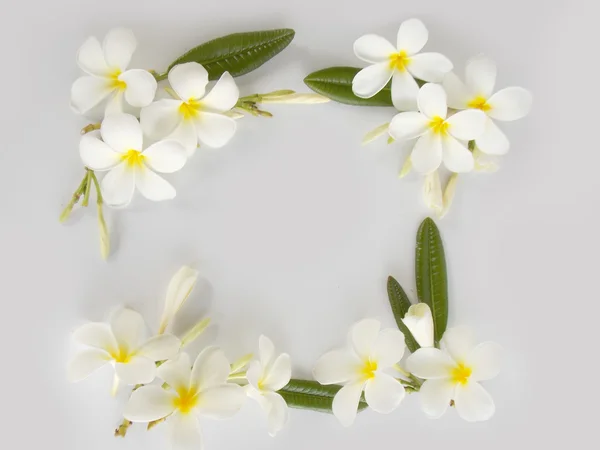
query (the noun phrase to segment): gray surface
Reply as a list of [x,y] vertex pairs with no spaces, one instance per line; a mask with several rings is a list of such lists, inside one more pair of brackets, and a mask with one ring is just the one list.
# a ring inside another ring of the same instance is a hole
[[331,105],[272,107],[275,119],[244,119],[232,144],[220,151],[202,150],[174,180],[179,194],[175,201],[158,205],[139,200],[128,211],[108,214],[119,248],[107,265],[99,259],[95,211],[79,212],[66,227],[56,219],[83,172],[77,154],[78,130],[85,122],[71,113],[68,104],[69,87],[78,74],[74,53],[88,34],[102,36],[114,25],[132,26],[141,44],[134,60],[141,67],[161,69],[174,57],[195,44],[229,32],[287,26],[297,29],[297,38],[284,54],[239,82],[243,93],[288,88],[303,90],[303,75],[328,65],[358,64],[351,51],[354,38],[373,31],[393,38],[402,19],[419,16],[431,30],[427,49],[445,52],[461,69],[468,57],[483,51],[499,61],[499,86],[521,85],[535,92],[532,116],[506,127],[513,147],[498,174],[463,176],[452,213],[440,223],[450,263],[451,324],[473,325],[481,338],[501,342],[509,355],[502,375],[486,385],[498,404],[494,420],[476,425],[463,422],[451,411],[437,422],[426,419],[412,397],[390,416],[362,413],[351,430],[342,429],[331,416],[292,410],[289,426],[273,440],[256,405],[249,402],[233,420],[203,423],[207,449],[408,448],[496,449],[557,446],[591,440],[598,401],[595,332],[597,328],[598,174],[598,7],[587,1],[513,1],[394,1],[326,2],[220,1],[208,6],[198,1],[56,0],[14,3],[0,18],[2,85],[0,176],[2,205],[2,235],[1,420],[3,447],[31,449],[166,449],[162,431],[133,430],[125,441],[111,437],[121,407],[108,396],[110,381],[107,372],[76,386],[66,383],[64,369],[69,352],[69,331],[86,319],[100,320],[110,307],[124,302],[142,312],[156,326],[169,276],[183,263],[196,262],[204,278],[187,311],[207,310],[219,328],[212,332],[231,357],[251,350],[263,331],[293,357],[294,376],[306,376],[318,355],[343,342],[347,328],[358,319],[373,315],[392,325],[385,294],[385,277],[391,273],[412,290],[414,233],[427,212],[421,202],[421,181],[415,177],[397,181],[402,152],[382,141],[366,148],[358,145],[365,132],[389,119],[389,111]]

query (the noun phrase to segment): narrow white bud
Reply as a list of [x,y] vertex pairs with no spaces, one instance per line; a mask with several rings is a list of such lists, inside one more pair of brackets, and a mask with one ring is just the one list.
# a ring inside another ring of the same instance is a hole
[[103,212],[102,204],[98,203],[97,206],[98,223],[99,227],[100,241],[100,250],[102,258],[105,260],[107,259],[110,253],[110,237],[104,217]]
[[193,342],[195,340],[203,333],[210,323],[210,318],[206,318],[201,320],[185,334],[181,341],[181,346],[182,348]]
[[365,135],[362,141],[362,145],[365,145],[373,141],[388,132],[389,126],[389,122],[388,122],[377,127],[370,131],[366,134]]
[[312,94],[310,93],[306,94],[296,93],[270,97],[272,96],[263,97],[261,103],[265,104],[270,103],[276,103],[299,104],[310,104],[325,103],[330,101],[329,98],[319,94]]
[[403,165],[399,174],[399,178],[403,178],[407,175],[409,174],[412,169],[412,162],[410,156],[408,156],[405,161]]
[[159,328],[159,334],[164,333],[167,327],[189,296],[196,284],[199,272],[187,266],[183,266],[172,278],[168,286],[164,310]]
[[444,191],[443,200],[443,206],[444,204],[443,210],[440,216],[441,219],[447,214],[452,204],[456,189],[458,174],[454,172],[450,177]]
[[438,171],[437,170],[425,176],[424,191],[424,196],[427,207],[433,211],[437,217],[440,217],[444,209],[444,204],[440,180]]

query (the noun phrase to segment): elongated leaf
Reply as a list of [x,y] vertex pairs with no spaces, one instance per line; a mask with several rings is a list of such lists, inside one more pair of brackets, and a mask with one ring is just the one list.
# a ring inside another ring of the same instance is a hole
[[232,34],[209,41],[194,48],[175,60],[169,67],[167,71],[176,65],[188,62],[196,62],[202,64],[209,73],[209,79],[213,80],[218,78],[226,71],[235,77],[245,74],[259,67],[287,47],[294,38],[295,31],[291,29],[277,29],[273,30],[238,33]]
[[435,332],[435,341],[440,342],[447,325],[448,311],[448,299],[447,274],[444,250],[439,230],[431,218],[426,218],[419,227],[417,235],[417,242],[415,263],[417,292],[419,300],[429,305],[432,312]]
[[390,305],[396,322],[398,327],[405,337],[405,342],[408,349],[413,353],[420,347],[416,340],[408,328],[402,320],[406,314],[411,304],[410,300],[401,286],[392,276],[388,276],[387,288]]
[[346,104],[362,106],[393,106],[391,98],[391,88],[389,83],[381,92],[370,98],[366,99],[357,97],[352,91],[352,81],[354,77],[361,69],[352,67],[330,67],[312,73],[305,77],[304,82],[310,89],[335,101]]
[[[292,379],[288,384],[278,392],[285,400],[289,407],[313,410],[319,412],[332,413],[332,404],[334,396],[342,387],[338,385],[332,385],[324,386],[315,381],[307,380]],[[367,405],[362,398],[357,409],[360,411],[366,408]]]

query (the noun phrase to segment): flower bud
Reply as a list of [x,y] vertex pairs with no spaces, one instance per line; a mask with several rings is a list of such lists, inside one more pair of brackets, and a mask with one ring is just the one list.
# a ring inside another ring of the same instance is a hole
[[454,172],[450,177],[444,191],[443,200],[443,205],[444,205],[442,213],[439,217],[442,218],[446,215],[450,208],[455,194],[458,174]]
[[434,343],[434,327],[432,315],[430,308],[426,303],[418,303],[410,307],[402,320],[417,342],[422,347],[433,347]]
[[388,131],[389,127],[389,122],[384,124],[383,124],[368,132],[364,137],[362,141],[362,145],[365,145],[371,142],[384,134]]
[[399,174],[399,178],[403,178],[410,173],[410,172],[412,168],[412,162],[410,157],[411,156],[407,157],[403,165]]
[[438,171],[437,170],[425,176],[424,191],[425,202],[428,208],[432,210],[439,218],[443,212],[444,206],[441,185]]
[[261,103],[265,104],[270,103],[277,103],[300,104],[308,104],[325,103],[330,101],[329,98],[319,94],[310,94],[292,93],[289,94],[271,97],[272,96],[263,96]]
[[182,348],[193,342],[196,339],[203,333],[210,323],[210,318],[206,318],[201,320],[184,335],[181,341],[181,346]]
[[172,278],[168,286],[164,310],[159,329],[159,334],[164,333],[167,327],[189,296],[195,285],[199,274],[197,271],[187,266],[183,266]]
[[100,250],[102,258],[105,260],[107,259],[110,253],[110,236],[108,232],[107,226],[104,218],[102,204],[98,202],[97,207],[98,222],[100,235]]

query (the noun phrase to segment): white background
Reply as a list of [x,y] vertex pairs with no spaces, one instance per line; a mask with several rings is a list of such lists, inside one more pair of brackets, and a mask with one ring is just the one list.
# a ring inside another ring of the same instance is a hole
[[502,375],[485,385],[496,399],[497,414],[489,423],[463,423],[452,410],[437,422],[424,418],[413,395],[392,414],[361,413],[351,429],[343,429],[332,416],[293,409],[289,424],[275,440],[267,435],[264,417],[252,402],[230,421],[202,423],[207,449],[453,448],[544,448],[584,443],[592,437],[598,409],[596,332],[598,309],[598,134],[598,10],[591,1],[458,0],[450,1],[204,1],[42,0],[5,5],[0,20],[2,71],[0,172],[2,295],[0,397],[2,447],[24,449],[166,449],[164,430],[133,428],[125,440],[111,436],[127,393],[114,400],[109,397],[110,375],[104,371],[76,386],[66,383],[64,368],[70,352],[69,331],[87,320],[102,320],[110,308],[123,303],[135,308],[156,328],[168,280],[181,264],[195,263],[203,277],[177,327],[183,329],[205,313],[216,325],[209,334],[233,358],[254,349],[260,332],[269,335],[281,350],[292,354],[295,377],[307,377],[320,354],[343,343],[350,324],[372,315],[393,326],[384,284],[390,273],[412,292],[415,231],[427,212],[421,200],[422,181],[414,175],[400,181],[396,176],[403,160],[402,150],[381,140],[365,148],[359,144],[365,132],[390,119],[393,110],[339,105],[273,106],[274,119],[244,118],[232,143],[219,151],[202,148],[180,174],[170,177],[179,192],[175,201],[155,205],[139,198],[129,210],[107,213],[115,251],[107,263],[100,260],[95,210],[78,211],[66,225],[58,224],[58,215],[83,175],[78,153],[79,129],[87,122],[68,107],[70,85],[79,75],[74,53],[88,35],[102,37],[112,26],[131,26],[139,40],[134,66],[163,70],[171,60],[194,45],[231,32],[286,27],[298,31],[291,47],[255,72],[238,80],[243,95],[285,88],[307,91],[301,79],[309,72],[332,65],[359,65],[351,50],[355,38],[372,31],[394,39],[400,21],[419,16],[431,30],[427,50],[446,53],[461,73],[468,57],[483,52],[498,60],[498,86],[521,85],[534,91],[534,109],[528,118],[505,126],[513,147],[498,173],[463,175],[451,213],[439,225],[446,245],[451,299],[450,323],[473,326],[482,340],[494,340],[506,347],[507,359]]

